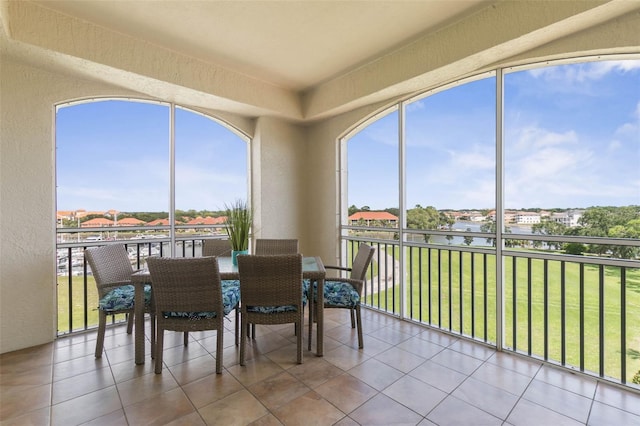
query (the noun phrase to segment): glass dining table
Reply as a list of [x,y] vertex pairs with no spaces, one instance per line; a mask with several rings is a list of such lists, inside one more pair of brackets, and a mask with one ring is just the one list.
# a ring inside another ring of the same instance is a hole
[[[142,269],[132,274],[132,282],[135,287],[134,321],[135,333],[135,364],[145,364],[145,335],[144,312],[144,284],[152,284],[152,280],[148,269]],[[314,318],[317,322],[316,355],[323,356],[323,331],[324,317],[323,313],[324,301],[324,282],[326,274],[326,270],[320,257],[303,257],[303,278],[308,280],[317,282],[318,290],[317,313]],[[222,280],[238,280],[239,276],[238,267],[232,263],[231,257],[218,257],[220,276]]]

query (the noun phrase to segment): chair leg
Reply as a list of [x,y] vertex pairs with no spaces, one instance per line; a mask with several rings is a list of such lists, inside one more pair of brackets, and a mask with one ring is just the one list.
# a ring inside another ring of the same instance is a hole
[[156,344],[156,317],[154,312],[150,313],[151,325],[151,356],[153,360],[155,358]]
[[133,310],[127,314],[128,318],[127,327],[127,334],[132,334],[134,323],[134,312]]
[[224,327],[224,323],[220,321],[220,325],[218,329],[216,338],[217,342],[216,359],[216,374],[222,374],[223,356],[223,350],[224,348],[223,343]]
[[254,341],[256,338],[256,328],[255,324],[251,324],[251,336]]
[[356,326],[354,315],[354,310],[356,309],[348,309],[350,310],[351,326],[353,328],[357,327]]
[[158,324],[157,331],[156,345],[155,368],[155,373],[159,375],[162,371],[163,353],[164,328]]
[[363,333],[362,326],[361,313],[360,304],[357,304],[355,310],[356,311],[357,327],[358,339],[359,349],[363,349]]
[[297,363],[302,365],[303,361],[303,352],[302,348],[303,342],[302,336],[303,332],[302,333],[303,327],[304,317],[301,312],[299,318],[296,324],[296,329],[298,330],[297,337]]
[[240,351],[240,365],[243,366],[245,365],[245,348],[247,336],[247,332],[250,325],[246,323],[246,317],[244,313],[241,313],[241,328]]
[[240,310],[239,306],[236,306],[235,311],[235,345],[238,346],[239,344],[239,335],[240,319],[239,310]]
[[99,320],[97,340],[96,343],[95,358],[101,358],[103,352],[104,344],[104,340],[106,328],[106,313],[100,309],[99,314]]
[[311,351],[312,341],[312,331],[313,321],[314,303],[311,298],[310,300],[309,298],[309,312],[308,339],[308,350]]
[[184,346],[188,346],[189,336],[188,332],[184,332],[184,336],[183,338],[184,342]]

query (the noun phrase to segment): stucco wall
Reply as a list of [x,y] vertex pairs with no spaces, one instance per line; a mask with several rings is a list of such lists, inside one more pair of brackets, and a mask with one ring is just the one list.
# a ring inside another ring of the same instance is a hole
[[[56,314],[55,221],[55,166],[54,143],[55,105],[61,102],[99,96],[122,96],[139,97],[136,93],[121,88],[52,73],[17,62],[3,55],[0,59],[0,297],[0,353],[7,352],[48,342],[55,338],[57,326]],[[218,114],[218,116],[251,136],[255,125],[254,120],[228,114]],[[204,113],[212,112],[200,109]]]
[[[302,211],[305,205],[302,201],[303,191],[303,181],[304,129],[298,126],[276,118],[261,117],[257,120],[255,137],[252,142],[252,203],[255,210],[255,216],[253,233],[256,238],[299,238],[303,228],[302,224],[303,220]],[[301,250],[305,249],[301,240]]]

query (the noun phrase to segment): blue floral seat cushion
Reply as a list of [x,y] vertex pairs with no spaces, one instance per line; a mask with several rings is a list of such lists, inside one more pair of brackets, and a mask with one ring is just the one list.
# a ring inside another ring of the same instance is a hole
[[[324,286],[324,304],[327,306],[350,308],[354,308],[360,301],[360,296],[351,284],[339,281],[325,281]],[[315,301],[317,297],[317,285],[314,281],[313,290],[313,297]],[[310,283],[306,281],[305,285],[306,293],[309,294]]]
[[[123,285],[108,292],[106,295],[99,299],[99,309],[108,312],[132,309],[134,308],[135,290],[134,285]],[[144,288],[145,307],[149,307],[151,302],[151,286],[145,283]]]
[[[293,312],[297,311],[296,306],[292,305],[284,305],[282,306],[247,306],[247,311],[253,313],[259,313],[268,314],[288,312]],[[306,306],[307,302],[307,293],[306,289],[308,286],[307,280],[303,280],[303,291],[302,298],[303,306]]]
[[[221,280],[221,287],[223,307],[223,312],[224,316],[228,315],[238,304],[240,299],[240,289],[239,280]],[[174,318],[178,317],[183,318],[187,318],[191,320],[208,319],[216,318],[217,313],[213,311],[208,311],[206,312],[163,312],[163,316],[166,318]]]

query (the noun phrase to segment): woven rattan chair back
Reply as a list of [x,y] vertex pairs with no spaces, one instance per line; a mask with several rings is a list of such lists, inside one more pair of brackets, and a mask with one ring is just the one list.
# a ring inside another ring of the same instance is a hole
[[297,239],[256,239],[255,255],[270,255],[293,254],[297,254],[299,251],[299,244]]
[[133,270],[125,246],[121,244],[114,244],[97,247],[92,247],[85,250],[85,257],[90,267],[97,286],[99,297],[103,297],[107,292],[114,288],[130,283]]
[[[246,342],[248,324],[275,324],[296,323],[298,331],[297,335],[298,341],[297,362],[302,364],[302,335],[303,317],[302,254],[286,254],[284,255],[247,255],[238,257],[238,268],[240,279],[242,334],[240,345],[240,364],[244,366],[244,350]],[[287,307],[284,311],[279,311],[274,307]]]
[[231,257],[231,250],[232,249],[230,241],[227,239],[204,239],[202,247],[202,256]]
[[[157,329],[155,363],[155,373],[162,373],[164,330],[170,330],[184,332],[210,330],[217,330],[216,373],[222,373],[222,356],[224,327],[223,323],[224,317],[221,284],[218,264],[216,257],[180,258],[169,258],[149,257],[147,261],[152,280],[157,322]],[[215,312],[215,316],[210,315]]]
[[358,251],[355,258],[353,262],[350,278],[358,280],[365,281],[366,275],[368,269],[375,251],[376,250],[372,247],[364,243],[359,245]]
[[[121,244],[111,244],[104,246],[85,248],[84,255],[91,269],[96,285],[99,299],[102,300],[110,291],[118,289],[119,287],[128,288],[124,293],[133,294],[131,279],[133,271],[125,246]],[[99,307],[98,326],[98,332],[96,342],[95,357],[99,358],[102,356],[105,332],[106,332],[107,315],[122,314],[128,314],[127,334],[132,334],[134,315],[133,302],[128,309],[109,309],[108,312]],[[153,348],[155,345],[155,319],[152,313],[152,335],[151,342]],[[146,308],[145,311],[151,312]]]

